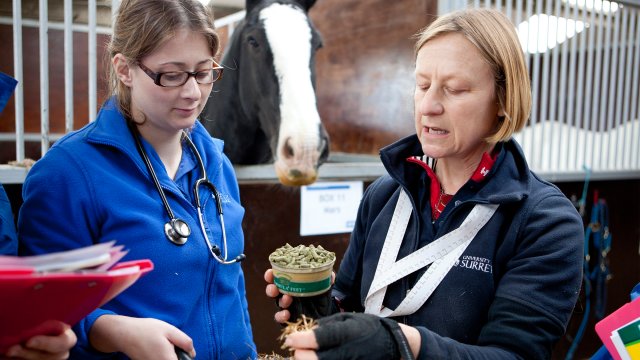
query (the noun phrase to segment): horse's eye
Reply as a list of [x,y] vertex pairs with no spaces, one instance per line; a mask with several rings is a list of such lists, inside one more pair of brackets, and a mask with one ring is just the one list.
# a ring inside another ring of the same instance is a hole
[[250,45],[255,48],[259,47],[259,44],[257,40],[252,36],[249,36],[247,40]]

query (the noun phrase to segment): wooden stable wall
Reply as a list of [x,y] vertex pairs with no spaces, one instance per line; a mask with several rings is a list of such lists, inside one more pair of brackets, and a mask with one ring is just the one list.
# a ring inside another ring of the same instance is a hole
[[426,26],[437,12],[437,1],[421,0],[408,0],[398,1],[376,0],[361,1],[353,0],[319,0],[309,13],[322,36],[325,45],[317,52],[317,95],[320,114],[330,136],[332,151],[365,154],[377,154],[379,149],[401,137],[415,132],[413,122],[414,61],[412,36]]

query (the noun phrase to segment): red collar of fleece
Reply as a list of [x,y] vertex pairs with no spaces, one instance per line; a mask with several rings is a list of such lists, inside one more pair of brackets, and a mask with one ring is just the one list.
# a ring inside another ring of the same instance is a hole
[[[433,220],[437,219],[440,213],[435,209],[442,203],[440,211],[449,201],[454,195],[444,194],[441,199],[441,186],[435,173],[429,165],[418,157],[410,157],[406,159],[408,162],[415,163],[423,167],[430,179],[430,201],[433,219]],[[484,152],[480,162],[470,179],[477,183],[481,183],[489,173],[495,162],[498,152],[494,152],[493,156],[488,154],[490,153]]]

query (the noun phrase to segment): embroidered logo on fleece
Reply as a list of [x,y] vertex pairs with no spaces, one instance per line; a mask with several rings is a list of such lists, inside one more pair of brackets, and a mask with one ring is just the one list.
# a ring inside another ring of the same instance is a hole
[[492,273],[492,264],[491,260],[483,257],[469,256],[471,255],[464,255],[459,259],[455,262],[454,266],[482,272],[487,273]]
[[[231,197],[227,194],[219,193],[220,197],[221,203],[230,203],[231,201]],[[211,196],[211,198],[215,200],[213,193],[209,196]]]

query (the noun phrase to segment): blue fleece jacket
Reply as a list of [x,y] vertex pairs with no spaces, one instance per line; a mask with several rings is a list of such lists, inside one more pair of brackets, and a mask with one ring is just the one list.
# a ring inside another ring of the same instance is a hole
[[[185,245],[177,246],[166,239],[163,228],[169,217],[123,118],[111,98],[100,111],[95,122],[60,139],[29,172],[23,187],[24,202],[19,213],[18,228],[21,255],[35,254],[72,249],[114,239],[130,251],[122,261],[147,258],[153,261],[155,268],[114,299],[89,315],[74,327],[79,342],[72,352],[72,358],[125,358],[124,354],[102,354],[92,349],[88,341],[89,330],[99,315],[110,314],[156,318],[178,327],[193,339],[198,359],[244,359],[256,357],[245,293],[245,282],[240,264],[221,265],[210,255],[201,232],[192,192],[193,184],[201,175],[195,158],[188,146],[183,146],[183,156],[175,181],[169,178],[158,155],[148,143],[144,145],[175,216],[186,221],[193,232]],[[243,253],[244,239],[241,226],[244,210],[240,204],[239,189],[232,165],[222,151],[223,143],[211,137],[197,121],[190,135],[201,155],[210,180],[217,188],[221,196],[225,220],[229,257]],[[208,189],[200,187],[200,196],[209,237],[213,243],[221,247],[221,226],[212,195]]]
[[[381,160],[389,173],[368,186],[361,203],[356,224],[334,285],[333,293],[347,310],[361,311],[375,272],[379,257],[401,187],[410,195],[413,211],[399,252],[398,260],[458,227],[476,204],[499,204],[497,211],[468,247],[425,304],[413,314],[396,318],[400,322],[417,327],[421,335],[420,359],[549,359],[554,343],[563,335],[579,293],[581,282],[583,231],[582,220],[570,201],[553,185],[539,178],[530,171],[519,146],[512,140],[500,145],[501,149],[490,172],[481,184],[470,180],[456,194],[436,221],[432,223],[430,203],[430,180],[421,166],[405,161],[409,157],[423,154],[417,136],[410,136],[381,150]],[[383,305],[394,310],[425,269],[390,284]]]
[[0,255],[16,255],[17,251],[17,237],[13,214],[12,211],[11,204],[2,184],[0,184]]
[[[11,205],[7,195],[1,183],[0,186],[0,255],[16,255],[17,249],[17,237]],[[1,114],[6,104],[13,92],[17,84],[16,80],[6,74],[0,72],[0,112]]]

